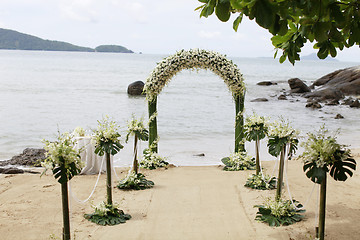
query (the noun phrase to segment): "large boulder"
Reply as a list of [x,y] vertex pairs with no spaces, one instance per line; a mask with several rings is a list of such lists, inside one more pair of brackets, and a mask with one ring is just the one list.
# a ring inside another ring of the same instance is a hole
[[46,158],[45,153],[47,152],[43,149],[27,148],[22,153],[13,157],[9,160],[0,162],[0,166],[11,165],[34,166],[40,166],[40,161],[44,160]]
[[311,90],[303,81],[298,78],[292,78],[288,80],[288,83],[291,89],[291,92],[294,93],[302,93],[311,92]]
[[130,95],[141,95],[143,94],[144,82],[140,81],[135,81],[137,82],[134,82],[128,85],[127,93]]
[[340,91],[345,95],[347,96],[352,95],[360,95],[360,66],[355,66],[357,67],[354,67],[338,70],[328,74],[318,79],[314,82],[312,86],[321,86],[325,88],[328,88]]
[[337,100],[337,101],[343,98],[344,96],[344,94],[339,90],[331,88],[326,88],[324,89],[323,89],[304,94],[305,99],[306,98],[316,98],[322,101],[327,100]]

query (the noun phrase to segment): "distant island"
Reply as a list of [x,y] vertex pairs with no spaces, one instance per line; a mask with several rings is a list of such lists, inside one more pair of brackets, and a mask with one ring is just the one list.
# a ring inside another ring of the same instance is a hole
[[4,29],[0,28],[0,49],[15,50],[31,50],[54,51],[67,51],[90,52],[103,52],[126,53],[132,53],[134,52],[122,46],[116,45],[102,45],[95,48],[95,49],[91,48],[78,46],[65,42],[58,41],[46,40],[30,35],[22,33],[12,30]]

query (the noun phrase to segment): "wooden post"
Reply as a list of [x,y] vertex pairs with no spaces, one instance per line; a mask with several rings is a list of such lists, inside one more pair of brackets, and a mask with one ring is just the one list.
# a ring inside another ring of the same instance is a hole
[[133,165],[133,169],[136,174],[138,174],[138,167],[137,152],[137,145],[138,139],[136,134],[135,133],[134,140],[134,158]]
[[255,143],[256,157],[256,175],[259,175],[260,171],[261,171],[260,166],[259,152],[259,148],[260,142],[258,135]]
[[111,166],[110,153],[106,152],[106,162],[107,180],[107,204],[112,205],[112,187],[111,170]]
[[235,120],[235,152],[240,152],[245,151],[245,147],[243,142],[244,136],[244,128],[243,130],[244,121],[243,114],[238,114],[241,113],[242,113],[244,108],[244,94],[236,94],[234,95],[235,105],[235,111],[236,115]]
[[320,240],[324,240],[325,238],[325,223],[326,205],[326,187],[327,179],[327,175],[326,173],[320,185],[320,197],[319,216],[319,238]]
[[68,195],[68,191],[67,182],[63,183],[61,183],[62,204],[63,216],[63,240],[70,240],[70,223],[69,212]]
[[149,148],[151,152],[158,152],[158,147],[156,142],[156,146],[154,146],[152,147],[154,141],[156,141],[158,136],[157,135],[157,121],[156,117],[152,117],[154,113],[155,115],[157,111],[157,97],[155,97],[152,101],[148,101],[148,105],[149,119],[151,119],[151,121],[149,123]]
[[277,201],[281,199],[281,194],[282,190],[283,178],[284,164],[285,158],[286,146],[285,144],[282,150],[281,149],[280,158],[279,171],[278,175],[277,184],[276,196],[275,200]]

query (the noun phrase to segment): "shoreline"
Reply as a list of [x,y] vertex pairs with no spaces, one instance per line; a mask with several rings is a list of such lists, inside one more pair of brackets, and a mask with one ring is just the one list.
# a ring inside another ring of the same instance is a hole
[[[125,236],[130,239],[285,239],[307,240],[315,234],[314,226],[317,206],[315,193],[311,198],[306,209],[304,220],[293,225],[280,227],[272,227],[254,220],[257,210],[252,206],[262,203],[265,197],[274,197],[275,190],[262,191],[249,189],[243,186],[247,178],[253,171],[245,171],[231,172],[223,171],[221,166],[182,166],[167,169],[149,170],[141,170],[148,179],[155,182],[154,188],[140,191],[123,191],[113,188],[113,199],[120,204],[120,208],[133,217],[124,224],[103,227],[92,223],[83,218],[83,214],[92,212],[91,203],[80,204],[71,197],[71,233],[75,233],[76,239],[117,239],[121,236]],[[2,219],[0,226],[0,231],[4,240],[29,239],[49,239],[50,235],[61,236],[62,218],[60,191],[60,186],[49,172],[41,178],[37,175],[26,174],[18,175],[0,175],[0,215]],[[355,171],[353,176],[345,182],[337,182],[329,177],[328,182],[326,226],[326,239],[354,239],[358,230],[356,224],[348,224],[360,221],[360,210],[358,206],[360,177],[359,171]],[[314,184],[303,173],[301,161],[288,161],[289,186],[293,197],[304,205]],[[81,175],[74,177],[71,181],[71,187],[74,194],[80,199],[84,199],[88,197],[96,181],[97,175]],[[105,182],[106,175],[102,174],[94,194],[90,200],[95,204],[105,199],[106,193]],[[273,168],[274,161],[263,161],[262,165],[269,174]],[[127,174],[128,168],[116,168],[117,173],[121,179]],[[360,148],[352,153],[358,163],[360,159]],[[282,197],[289,199],[287,191]]]

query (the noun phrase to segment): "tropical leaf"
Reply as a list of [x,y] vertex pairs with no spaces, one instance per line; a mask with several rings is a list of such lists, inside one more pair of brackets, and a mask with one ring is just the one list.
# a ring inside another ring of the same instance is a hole
[[325,166],[321,168],[317,167],[315,162],[311,162],[304,164],[303,169],[303,170],[308,178],[315,183],[316,183],[320,184],[326,175],[326,174],[328,170],[326,166]]
[[330,171],[330,175],[337,181],[346,181],[348,177],[347,175],[349,175],[351,178],[353,174],[352,170],[356,171],[356,161],[352,158],[348,157],[347,159],[335,161],[332,165]]

